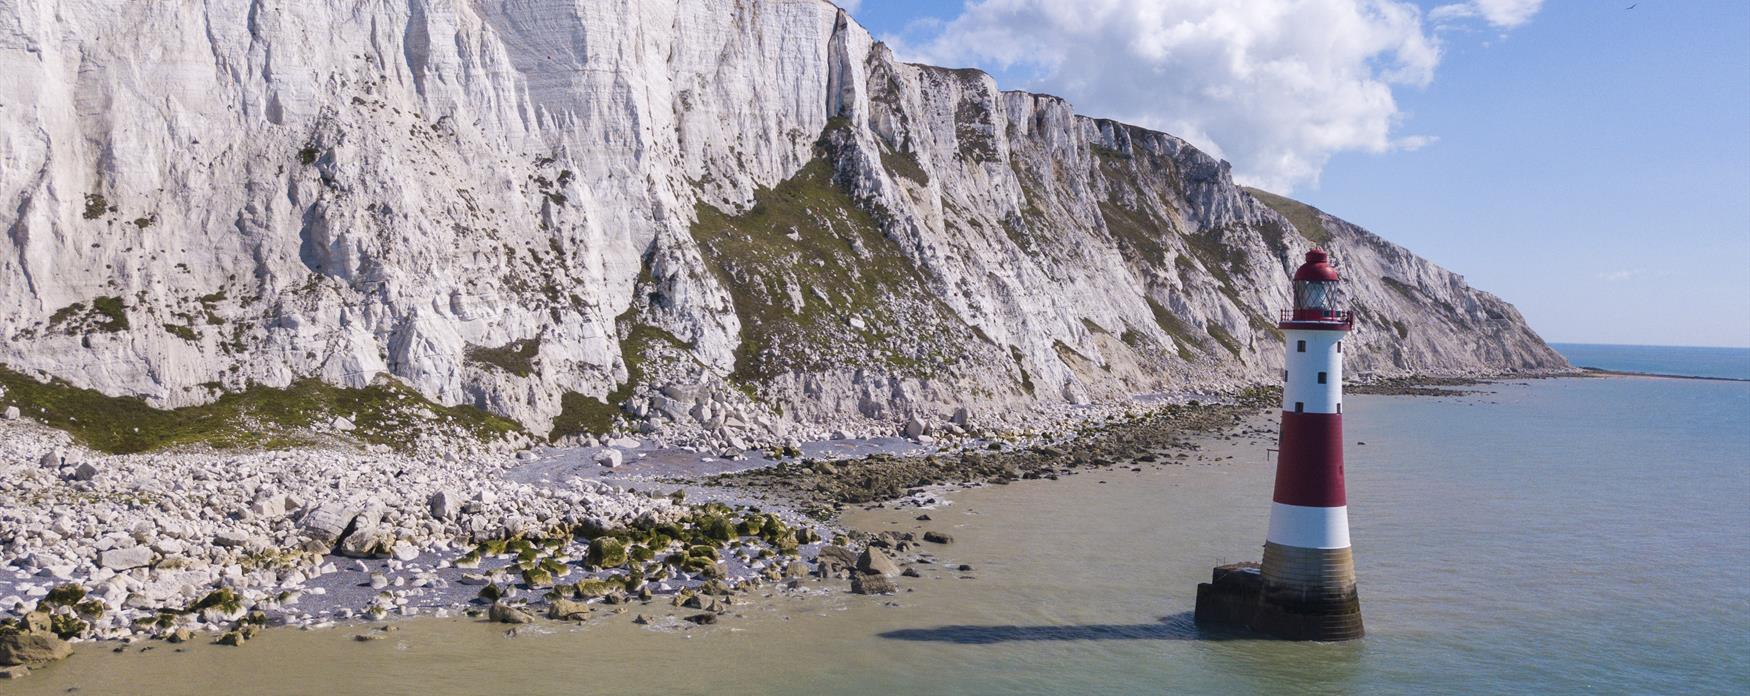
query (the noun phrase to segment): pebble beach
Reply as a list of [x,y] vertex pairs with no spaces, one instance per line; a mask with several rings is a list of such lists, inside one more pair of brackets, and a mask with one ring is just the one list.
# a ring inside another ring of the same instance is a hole
[[604,438],[581,447],[540,448],[518,438],[488,443],[464,439],[408,453],[344,442],[268,451],[181,450],[112,456],[81,447],[67,433],[22,419],[0,420],[0,614],[13,645],[7,675],[21,676],[83,644],[199,641],[240,646],[266,629],[330,627],[410,616],[463,616],[512,624],[614,613],[656,604],[697,611],[687,621],[712,624],[739,597],[764,587],[804,592],[803,577],[837,579],[852,593],[885,595],[928,543],[921,535],[865,535],[835,526],[846,507],[884,499],[924,508],[936,502],[929,488],[1048,477],[1079,467],[1111,464],[1144,433],[1157,433],[1158,445],[1185,445],[1178,433],[1229,425],[1236,418],[1221,407],[1156,402],[1147,407],[1060,414],[1061,432],[987,439],[970,436],[958,423],[908,423],[897,436],[840,437],[728,454],[634,437]]

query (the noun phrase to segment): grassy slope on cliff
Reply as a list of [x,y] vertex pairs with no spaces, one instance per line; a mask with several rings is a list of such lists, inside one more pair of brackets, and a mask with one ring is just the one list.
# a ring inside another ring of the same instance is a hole
[[1315,244],[1322,244],[1330,238],[1330,234],[1320,218],[1321,211],[1298,201],[1254,188],[1242,187],[1242,189],[1262,203],[1289,220],[1299,233],[1309,241]]
[[255,385],[241,392],[227,393],[208,404],[175,409],[157,409],[136,397],[114,397],[54,380],[45,383],[0,366],[0,385],[5,386],[3,402],[18,406],[24,416],[71,433],[82,444],[108,453],[132,453],[196,445],[220,448],[277,448],[311,443],[310,430],[328,425],[336,415],[347,417],[356,427],[344,435],[368,443],[403,448],[413,446],[422,435],[444,433],[459,429],[472,436],[490,441],[521,430],[515,423],[468,406],[447,407],[432,403],[401,383],[385,379],[365,388],[353,389],[332,386],[315,379],[303,379],[281,389]]
[[897,374],[933,375],[965,357],[960,350],[974,334],[932,294],[921,272],[832,179],[831,164],[817,157],[790,179],[756,193],[756,203],[747,211],[733,215],[701,204],[692,232],[714,273],[731,294],[744,335],[736,354],[735,379],[750,384],[786,372],[864,367]]

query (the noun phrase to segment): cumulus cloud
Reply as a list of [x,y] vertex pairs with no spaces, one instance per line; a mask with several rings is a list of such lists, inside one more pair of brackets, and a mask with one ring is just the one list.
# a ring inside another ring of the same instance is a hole
[[[1416,6],[1400,0],[971,0],[959,16],[927,32],[927,37],[884,37],[905,59],[950,66],[982,66],[1004,75],[1004,88],[1023,88],[1060,95],[1076,103],[1079,111],[1170,132],[1232,162],[1241,181],[1282,192],[1316,181],[1329,156],[1342,151],[1384,152],[1422,147],[1435,141],[1431,136],[1398,134],[1401,115],[1392,90],[1428,85],[1441,58],[1440,42]],[[1523,4],[1527,0],[1472,0],[1474,5]]]
[[1442,23],[1460,19],[1479,18],[1498,28],[1509,29],[1517,27],[1527,22],[1540,10],[1543,0],[1467,0],[1467,1],[1436,6],[1429,14],[1430,18],[1438,23]]

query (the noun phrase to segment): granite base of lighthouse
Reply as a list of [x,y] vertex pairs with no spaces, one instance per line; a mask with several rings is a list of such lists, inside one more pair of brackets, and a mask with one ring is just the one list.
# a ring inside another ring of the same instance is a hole
[[1344,641],[1362,638],[1364,633],[1358,593],[1352,588],[1334,595],[1308,596],[1304,593],[1268,589],[1257,563],[1238,563],[1213,568],[1211,582],[1198,584],[1194,623],[1203,628],[1246,631],[1277,639],[1303,641]]

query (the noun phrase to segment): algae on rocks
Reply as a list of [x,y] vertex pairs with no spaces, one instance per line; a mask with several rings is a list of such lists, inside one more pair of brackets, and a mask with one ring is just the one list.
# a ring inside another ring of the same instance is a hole
[[609,568],[617,567],[626,564],[628,559],[625,545],[622,540],[605,536],[598,536],[590,541],[588,548],[588,557],[590,564],[598,567]]

